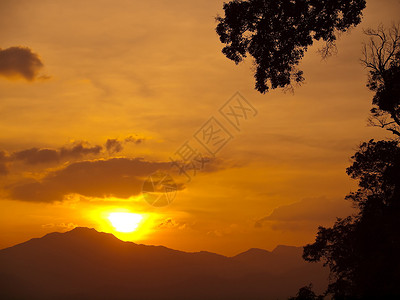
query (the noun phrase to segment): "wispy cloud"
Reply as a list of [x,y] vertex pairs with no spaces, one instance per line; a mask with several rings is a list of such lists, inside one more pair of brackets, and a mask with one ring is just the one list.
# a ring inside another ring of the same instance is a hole
[[315,228],[323,223],[325,224],[335,220],[336,217],[345,216],[352,213],[352,210],[349,204],[342,199],[328,199],[324,197],[316,197],[314,198],[306,198],[294,203],[280,206],[274,209],[271,214],[262,218],[255,222],[255,227],[262,227],[265,225],[270,227],[275,230],[301,230],[307,228]]

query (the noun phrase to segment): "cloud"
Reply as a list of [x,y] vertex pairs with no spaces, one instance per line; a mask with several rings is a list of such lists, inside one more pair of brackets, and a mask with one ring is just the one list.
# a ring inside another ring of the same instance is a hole
[[12,155],[14,160],[20,160],[25,162],[29,164],[34,164],[45,163],[58,162],[59,160],[59,153],[57,150],[49,149],[45,149],[32,148],[28,149],[16,152]]
[[8,167],[7,169],[7,164],[8,158],[6,152],[2,151],[0,151],[0,176],[4,175],[3,176],[8,174],[9,172]]
[[59,149],[46,149],[32,148],[12,153],[12,159],[22,161],[26,163],[31,165],[48,163],[57,163],[64,160],[73,159],[78,159],[88,155],[97,155],[102,151],[102,147],[98,145],[92,147],[86,146],[82,143],[79,143],[70,148],[66,147],[63,147]]
[[105,147],[109,154],[113,154],[121,152],[124,149],[123,144],[130,143],[136,144],[136,145],[140,144],[145,140],[142,138],[138,138],[131,136],[130,136],[121,141],[120,141],[117,139],[108,139],[105,144]]
[[56,229],[67,230],[71,230],[77,227],[78,227],[78,225],[70,222],[71,223],[60,223],[58,224],[50,223],[42,225],[41,227],[47,229]]
[[12,47],[5,49],[0,49],[0,75],[10,79],[17,77],[23,78],[29,81],[33,81],[38,75],[39,70],[44,66],[38,55],[32,52],[30,48],[24,47],[17,47]]
[[108,139],[106,142],[105,146],[109,154],[114,154],[122,151],[123,149],[122,143],[116,139]]
[[336,217],[341,217],[349,215],[354,212],[348,202],[343,199],[328,199],[324,197],[318,197],[316,198],[306,198],[301,200],[301,201],[275,208],[270,215],[262,218],[255,222],[255,227],[260,228],[267,224],[273,229],[278,230],[300,230],[306,228],[312,228],[321,225],[328,224],[336,219]]
[[154,162],[148,161],[138,158],[133,159],[127,158],[113,158],[106,160],[85,161],[73,163],[62,169],[56,170],[47,174],[41,181],[21,182],[7,187],[10,195],[11,199],[24,201],[41,202],[50,202],[63,200],[64,196],[71,194],[78,194],[89,197],[93,197],[104,198],[108,197],[127,198],[141,193],[144,178],[156,171],[161,170],[166,170],[170,168],[170,162]]
[[139,144],[143,142],[145,140],[142,138],[136,138],[132,136],[130,136],[124,139],[126,140],[123,140],[127,143],[132,143]]
[[207,235],[216,236],[216,237],[220,237],[232,234],[236,232],[238,232],[237,231],[239,227],[237,224],[230,224],[229,226],[225,226],[225,227],[213,230],[207,232]]
[[[66,160],[75,159],[79,159],[91,155],[100,155],[103,150],[103,146],[97,145],[91,146],[86,142],[78,142],[73,145],[56,149],[40,148],[35,147],[14,152],[8,161],[21,161],[27,164],[33,165],[40,164],[58,163]],[[104,146],[105,150],[110,154],[115,154],[121,152],[123,149],[123,143],[131,142],[137,144],[141,143],[144,139],[140,138],[134,138],[130,136],[122,141],[115,139],[107,139],[107,140]],[[2,155],[0,151],[0,175],[2,168],[6,168],[4,164],[2,164]]]
[[99,155],[102,150],[102,146],[98,145],[91,147],[85,147],[83,143],[78,143],[80,144],[77,144],[71,148],[66,148],[64,147],[60,149],[60,156],[62,159],[65,158],[80,158],[84,156],[91,155]]
[[184,229],[186,228],[186,224],[184,223],[180,223],[171,218],[166,218],[168,219],[163,220],[157,227],[161,229],[171,229],[175,228],[180,229]]

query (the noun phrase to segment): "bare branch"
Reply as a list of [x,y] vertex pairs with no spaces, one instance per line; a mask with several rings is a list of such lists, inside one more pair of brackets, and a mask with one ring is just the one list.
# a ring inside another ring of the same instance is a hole
[[400,132],[398,130],[390,128],[387,128],[387,130],[400,137]]
[[392,114],[382,111],[377,108],[375,108],[370,116],[367,121],[367,125],[373,127],[377,127],[385,129],[400,137],[400,124],[396,122],[400,119],[396,116],[393,118]]
[[385,31],[382,25],[380,25],[377,30],[371,29],[369,28],[364,30],[364,34],[366,34],[369,38],[368,43],[364,43],[362,52],[364,57],[361,61],[365,67],[378,71],[383,72],[387,68],[390,63],[394,61],[396,52],[399,50],[400,42],[400,38],[399,25],[393,25],[389,30]]
[[394,76],[398,76],[397,70],[400,66],[400,24],[386,29],[381,25],[375,30],[370,28],[363,31],[369,38],[368,42],[363,44],[362,52],[363,58],[359,61],[369,70],[368,87],[372,90],[376,92],[373,103],[377,105],[371,110],[372,114],[368,121],[370,126],[383,128],[398,136],[400,131],[400,103],[398,97],[400,97],[399,93],[393,85],[393,80],[397,80]]

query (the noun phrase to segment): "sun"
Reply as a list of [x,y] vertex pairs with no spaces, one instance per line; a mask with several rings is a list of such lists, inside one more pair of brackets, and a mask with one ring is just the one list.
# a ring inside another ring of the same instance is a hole
[[114,212],[109,214],[108,219],[111,223],[115,230],[119,232],[128,233],[135,231],[140,223],[143,217],[139,214],[123,212]]

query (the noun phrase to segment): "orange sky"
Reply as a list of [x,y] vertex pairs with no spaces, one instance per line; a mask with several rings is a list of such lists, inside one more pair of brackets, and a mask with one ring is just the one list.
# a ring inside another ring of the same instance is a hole
[[[318,225],[329,225],[338,216],[345,216],[352,211],[343,197],[356,186],[344,173],[350,158],[361,141],[382,137],[382,131],[366,126],[372,95],[365,86],[366,71],[359,62],[363,38],[362,29],[399,22],[400,0],[368,0],[362,24],[341,36],[337,44],[339,53],[323,62],[317,53],[318,45],[310,48],[300,66],[305,72],[306,83],[295,90],[294,94],[275,91],[262,95],[255,91],[250,59],[237,67],[221,53],[222,47],[214,30],[216,13],[221,13],[223,1],[121,1],[46,1],[2,0],[0,4],[0,51],[15,46],[28,47],[43,62],[43,67],[32,66],[32,77],[0,71],[0,162],[8,169],[0,177],[0,249],[54,231],[64,231],[75,226],[86,226],[115,233],[105,217],[112,211],[130,211],[145,216],[134,234],[116,234],[123,239],[148,244],[159,244],[176,249],[191,251],[205,250],[231,255],[252,247],[271,249],[279,244],[300,245],[313,241]],[[218,153],[208,169],[198,173],[178,194],[170,206],[158,208],[150,206],[140,194],[142,182],[146,175],[165,166],[178,148],[194,134],[238,90],[258,111],[257,116],[243,123],[240,133],[230,128],[234,138]],[[106,148],[106,141],[113,139],[118,148]]]

